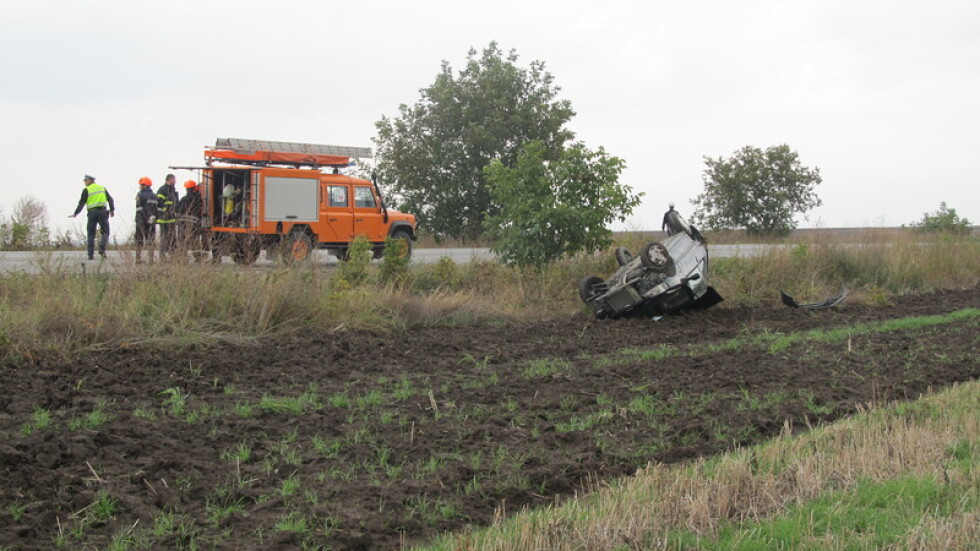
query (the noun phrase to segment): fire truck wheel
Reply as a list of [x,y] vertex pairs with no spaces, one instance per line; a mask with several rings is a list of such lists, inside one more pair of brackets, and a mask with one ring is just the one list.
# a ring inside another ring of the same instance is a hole
[[288,237],[281,251],[281,259],[288,264],[307,261],[311,258],[312,250],[312,240],[308,233],[294,232]]
[[399,256],[402,258],[411,258],[413,248],[411,238],[409,233],[403,230],[397,230],[391,235],[392,239],[403,241],[404,245]]
[[235,263],[242,265],[249,265],[254,263],[257,259],[261,251],[261,242],[257,239],[246,237],[235,244],[234,249],[231,255]]

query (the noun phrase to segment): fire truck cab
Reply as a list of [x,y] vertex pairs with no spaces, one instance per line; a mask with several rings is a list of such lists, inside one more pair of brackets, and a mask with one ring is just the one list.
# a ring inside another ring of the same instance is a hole
[[202,170],[200,187],[204,203],[202,227],[211,236],[211,251],[215,261],[228,254],[239,264],[251,264],[264,249],[268,259],[294,262],[307,260],[314,249],[326,249],[342,260],[347,258],[350,243],[358,236],[363,236],[371,243],[376,259],[382,255],[387,237],[398,240],[402,254],[410,255],[416,235],[415,216],[386,208],[377,182],[340,174],[338,169],[353,165],[352,160],[371,156],[370,148],[349,147],[225,138],[217,140],[215,146],[205,150],[206,167]]

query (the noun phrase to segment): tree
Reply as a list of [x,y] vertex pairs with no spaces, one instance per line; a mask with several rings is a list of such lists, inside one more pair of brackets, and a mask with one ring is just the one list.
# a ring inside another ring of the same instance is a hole
[[920,232],[962,234],[963,235],[969,234],[972,230],[972,224],[967,218],[960,218],[957,214],[955,209],[947,207],[946,202],[941,202],[939,210],[933,213],[925,213],[921,222],[911,224],[912,229]]
[[515,165],[508,166],[498,159],[492,161],[484,171],[488,182],[491,199],[500,206],[499,211],[487,217],[485,226],[495,240],[493,249],[505,263],[526,267],[540,267],[567,254],[583,251],[593,251],[610,245],[612,232],[606,225],[615,220],[624,221],[640,201],[640,195],[633,194],[629,186],[617,182],[625,164],[620,158],[608,156],[601,146],[595,153],[579,142],[564,150],[556,160],[547,162],[547,147],[541,141],[532,141],[519,150]]
[[50,232],[47,225],[47,210],[45,204],[31,197],[24,197],[16,204],[9,219],[0,220],[0,239],[5,250],[30,250],[42,248],[48,245],[50,238]]
[[517,66],[518,56],[513,49],[505,56],[493,41],[481,54],[471,48],[464,69],[455,75],[449,63],[444,61],[434,83],[421,91],[421,100],[411,107],[401,104],[397,118],[384,117],[377,122],[376,157],[381,183],[389,187],[394,205],[417,215],[419,226],[432,232],[437,238],[445,236],[472,238],[481,234],[483,217],[495,214],[500,207],[490,199],[483,168],[495,158],[507,165],[512,165],[522,144],[538,139],[544,144],[546,157],[554,158],[575,134],[563,127],[574,114],[569,101],[556,99],[559,89],[541,61],[534,61],[527,67]]
[[705,189],[693,202],[696,208],[691,219],[709,229],[733,229],[744,228],[752,235],[787,235],[795,226],[794,213],[803,213],[823,203],[813,190],[822,181],[818,168],[811,169],[802,165],[797,154],[784,144],[763,150],[748,146],[736,151],[730,159],[705,157],[706,168],[702,177]]

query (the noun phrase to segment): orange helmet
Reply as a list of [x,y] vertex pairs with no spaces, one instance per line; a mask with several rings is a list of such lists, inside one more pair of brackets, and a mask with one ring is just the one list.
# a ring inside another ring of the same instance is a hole
[[190,189],[195,188],[197,187],[197,183],[193,180],[187,180],[184,184],[185,189]]
[[139,185],[144,186],[152,186],[152,180],[148,177],[141,177],[139,180]]

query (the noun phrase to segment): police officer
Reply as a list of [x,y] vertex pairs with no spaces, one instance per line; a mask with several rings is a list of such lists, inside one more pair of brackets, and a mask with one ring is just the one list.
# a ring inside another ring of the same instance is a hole
[[163,261],[177,244],[176,225],[176,207],[178,200],[178,194],[175,187],[175,178],[174,174],[168,174],[163,185],[157,190],[158,204],[158,217],[156,222],[160,227],[160,257]]
[[83,177],[84,188],[75,211],[69,218],[75,218],[83,208],[87,208],[88,219],[87,224],[87,255],[89,260],[94,260],[95,236],[97,228],[101,231],[101,237],[98,246],[98,251],[101,258],[106,258],[106,249],[110,231],[109,218],[114,216],[114,203],[113,199],[105,187],[95,182],[95,177],[87,174]]
[[140,189],[136,196],[136,209],[135,220],[136,230],[134,242],[136,247],[135,252],[136,263],[142,263],[141,254],[142,250],[145,244],[148,250],[149,262],[152,263],[154,259],[154,251],[156,228],[155,223],[158,213],[158,198],[152,187],[152,180],[145,176],[139,179]]

